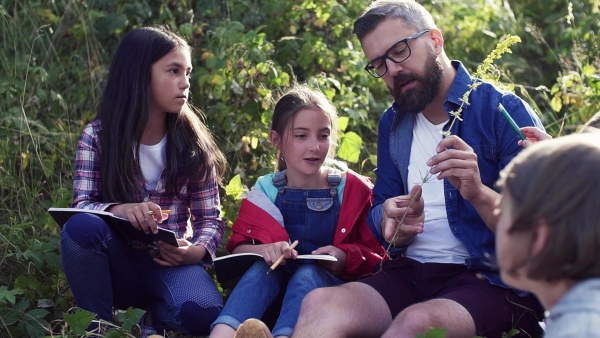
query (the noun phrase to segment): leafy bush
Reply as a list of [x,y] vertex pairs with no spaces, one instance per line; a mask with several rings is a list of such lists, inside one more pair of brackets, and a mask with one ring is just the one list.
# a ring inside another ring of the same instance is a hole
[[[379,117],[391,100],[382,81],[371,78],[363,69],[366,62],[358,41],[351,34],[353,21],[371,1],[367,0],[286,1],[266,0],[261,2],[246,0],[215,1],[37,0],[15,1],[0,0],[0,70],[0,336],[49,335],[78,336],[92,319],[86,311],[70,311],[75,305],[61,270],[57,226],[45,212],[49,206],[67,206],[71,201],[72,173],[77,138],[84,125],[94,118],[108,63],[123,33],[140,25],[167,24],[184,35],[195,49],[191,100],[205,112],[205,121],[216,136],[231,165],[222,194],[224,214],[230,225],[238,213],[239,200],[259,176],[273,171],[274,150],[267,142],[273,105],[279,94],[297,80],[322,89],[338,108],[342,132],[338,156],[357,171],[370,176],[376,163],[376,131]],[[600,109],[600,53],[598,2],[591,0],[566,2],[561,0],[525,1],[476,0],[472,1],[443,0],[423,3],[431,12],[444,34],[446,51],[451,58],[459,59],[474,72],[496,43],[509,34],[519,36],[523,42],[513,47],[513,54],[504,57],[496,63],[497,78],[535,106],[552,135],[571,133]],[[130,335],[140,313],[134,309],[116,314],[122,326],[113,328],[114,335]]]

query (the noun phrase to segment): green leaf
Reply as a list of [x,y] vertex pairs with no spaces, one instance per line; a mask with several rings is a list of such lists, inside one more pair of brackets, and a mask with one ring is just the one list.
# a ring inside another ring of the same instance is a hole
[[186,23],[179,26],[179,33],[184,36],[188,37],[192,36],[193,27],[191,23]]
[[50,313],[46,310],[42,309],[32,309],[26,313],[27,315],[32,317],[36,319],[40,319],[44,317]]
[[595,67],[591,65],[587,65],[583,67],[582,71],[583,75],[587,76],[588,77],[593,76],[596,71]]
[[260,87],[256,88],[256,90],[260,95],[264,97],[270,94],[271,93],[270,90],[269,90],[265,88]]
[[121,318],[122,324],[122,328],[127,331],[131,331],[132,327],[138,324],[143,315],[146,311],[141,309],[135,308],[128,308],[124,315],[125,318]]
[[14,324],[21,318],[22,314],[23,313],[13,309],[3,308],[4,309],[0,309],[0,327],[6,327],[10,326]]
[[371,154],[369,157],[369,159],[370,163],[374,166],[377,166],[377,155],[375,154]]
[[104,16],[98,20],[98,25],[95,27],[101,27],[102,31],[106,31],[110,33],[118,33],[127,27],[128,23],[128,19],[126,15],[122,14],[112,13],[108,13]]
[[447,329],[445,328],[431,328],[424,334],[418,334],[417,333],[416,338],[445,338],[446,336]]
[[21,312],[25,312],[29,306],[30,302],[29,299],[25,298],[23,298],[12,308],[14,309]]
[[210,80],[210,83],[214,85],[219,86],[225,83],[226,79],[222,76],[218,74],[214,74]]
[[74,314],[70,314],[66,313],[63,315],[64,319],[68,326],[72,328],[72,329],[76,334],[81,335],[85,334],[87,328],[92,322],[95,318],[95,314],[91,312],[79,309],[74,312]]
[[60,255],[54,252],[46,252],[44,255],[44,259],[46,263],[49,267],[56,268],[60,269],[62,265]]
[[349,121],[349,117],[345,116],[341,116],[343,117],[339,117],[338,122],[339,128],[341,131],[345,131],[348,125]]
[[50,158],[44,158],[42,162],[42,168],[44,172],[44,175],[48,178],[52,177],[54,170],[54,161]]
[[265,63],[262,62],[257,64],[256,68],[259,72],[263,74],[267,74],[267,73],[269,69],[269,65],[266,63]]
[[357,134],[353,132],[347,132],[343,138],[338,152],[338,156],[342,159],[351,163],[357,163],[359,159],[360,153],[362,146],[362,138]]
[[22,320],[19,324],[19,326],[23,326],[28,333],[30,337],[39,337],[43,336],[49,332],[49,325],[47,321],[43,319],[49,312],[43,309],[34,309],[27,312],[22,318]]
[[24,257],[28,260],[32,261],[35,265],[37,267],[41,267],[43,260],[42,255],[38,252],[30,250],[26,250],[24,253]]
[[244,190],[243,186],[241,182],[241,178],[239,174],[238,174],[232,178],[227,185],[225,190],[226,194],[226,195],[234,197],[235,200],[239,200],[241,197]]
[[10,290],[5,286],[0,286],[0,304],[2,304],[6,302],[7,301],[12,304],[15,304],[16,299],[15,298],[16,295],[23,294],[23,290],[19,288],[13,289],[14,290]]
[[48,326],[48,323],[45,321],[39,321],[41,322],[33,321],[24,321],[26,322],[21,322],[27,332],[29,337],[41,337],[46,335],[49,331],[50,330],[44,326]]
[[502,333],[501,337],[504,338],[509,338],[515,336],[521,332],[517,329],[512,328],[508,333],[504,332]]
[[35,275],[31,274],[27,275],[22,275],[18,277],[15,281],[15,285],[24,290],[33,290],[37,289],[40,285],[41,283],[37,280]]
[[333,101],[334,97],[335,97],[336,93],[335,89],[323,87],[322,86],[321,90],[327,97],[330,101]]
[[131,337],[131,336],[126,334],[121,330],[113,328],[111,328],[103,334],[103,337],[106,338],[122,338]]
[[560,94],[558,94],[554,96],[551,101],[550,104],[552,108],[555,112],[559,112],[562,108],[562,100]]

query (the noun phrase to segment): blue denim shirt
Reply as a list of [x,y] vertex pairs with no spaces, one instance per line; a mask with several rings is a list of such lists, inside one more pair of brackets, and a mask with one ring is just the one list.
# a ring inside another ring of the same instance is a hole
[[[501,103],[519,126],[535,126],[543,128],[539,119],[528,104],[511,92],[504,92],[488,83],[484,82],[472,92],[469,98],[469,105],[465,105],[461,114],[462,121],[458,120],[453,125],[451,133],[460,137],[471,147],[477,155],[481,180],[484,185],[493,188],[500,172],[521,149],[518,145],[519,136],[496,107]],[[376,179],[373,192],[374,202],[369,214],[368,222],[376,238],[385,246],[380,227],[383,210],[383,202],[392,197],[408,194],[410,188],[407,184],[408,170],[415,114],[396,114],[395,103],[384,112],[379,122]],[[481,273],[494,284],[504,286],[500,279],[495,262],[495,236],[479,215],[474,207],[461,196],[448,180],[444,178],[444,190],[447,216],[451,231],[464,245],[470,256],[465,262],[468,267]],[[458,70],[444,105],[446,112],[457,111],[464,93],[468,91],[473,79],[459,61],[452,61],[452,65]],[[402,253],[406,247],[394,248],[393,254]],[[449,113],[449,121],[443,129],[447,130],[453,117]]]
[[558,338],[581,337],[591,338],[596,337],[600,337],[600,333],[598,329],[600,322],[600,278],[591,278],[579,282],[572,287],[554,306],[549,309],[546,321],[546,329],[545,338]]

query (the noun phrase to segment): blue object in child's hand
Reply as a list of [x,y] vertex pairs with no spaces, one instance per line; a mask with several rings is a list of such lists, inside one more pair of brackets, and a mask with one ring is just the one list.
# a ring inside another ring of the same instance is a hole
[[521,139],[522,140],[526,140],[526,138],[512,117],[510,116],[501,103],[498,104],[498,109],[507,120],[513,128],[518,134]]

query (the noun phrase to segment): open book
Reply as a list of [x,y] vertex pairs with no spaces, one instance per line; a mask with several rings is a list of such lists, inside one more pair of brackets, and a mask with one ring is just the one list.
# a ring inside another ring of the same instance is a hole
[[[214,260],[214,266],[217,279],[222,286],[226,287],[236,283],[243,275],[256,261],[264,259],[262,255],[255,253],[240,253],[236,254],[231,254],[219,257]],[[324,261],[337,261],[336,257],[329,255],[316,255],[309,254],[305,255],[298,255],[297,259],[307,262],[319,260]]]
[[103,211],[82,209],[78,208],[50,208],[47,210],[61,228],[73,215],[81,213],[90,213],[98,216],[108,224],[114,232],[128,242],[136,241],[151,245],[154,241],[162,241],[171,245],[178,246],[177,238],[175,232],[167,229],[158,228],[158,234],[147,234],[140,230],[134,228],[128,219],[119,217],[109,212]]

